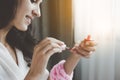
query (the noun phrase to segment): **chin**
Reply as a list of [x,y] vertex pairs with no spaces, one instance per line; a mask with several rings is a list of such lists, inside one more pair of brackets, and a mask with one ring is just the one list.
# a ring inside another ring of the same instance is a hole
[[21,31],[27,31],[28,29],[28,27],[24,27],[26,28],[21,29]]
[[23,31],[27,31],[28,27],[29,26],[23,25],[25,26],[17,27],[18,30]]

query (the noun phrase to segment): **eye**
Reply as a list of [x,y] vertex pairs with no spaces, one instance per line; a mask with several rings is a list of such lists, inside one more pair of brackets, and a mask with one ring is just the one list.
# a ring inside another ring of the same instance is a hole
[[31,0],[32,4],[33,3],[37,2],[37,0]]

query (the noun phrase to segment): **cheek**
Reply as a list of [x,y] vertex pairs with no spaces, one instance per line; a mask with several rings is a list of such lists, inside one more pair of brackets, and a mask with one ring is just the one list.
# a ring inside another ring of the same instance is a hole
[[14,18],[14,23],[13,24],[18,30],[22,30],[23,31],[27,30],[28,24],[26,24],[26,21],[24,16],[17,16],[15,20]]
[[25,2],[21,5],[21,9],[24,13],[26,11],[27,12],[32,10],[33,4],[31,4],[30,0],[27,0],[27,2]]
[[[31,15],[32,9],[31,3],[30,5],[29,2],[26,3],[24,3],[21,5],[22,6],[18,8],[14,21],[14,24],[13,25],[18,29],[23,31],[27,30],[28,26],[28,24],[26,22],[26,15]],[[27,1],[28,1],[28,0],[27,0]]]
[[21,13],[25,14],[26,13],[30,13],[32,6],[32,4],[28,1],[30,0],[27,0],[23,1],[23,2],[18,8],[18,12],[17,10],[18,14]]

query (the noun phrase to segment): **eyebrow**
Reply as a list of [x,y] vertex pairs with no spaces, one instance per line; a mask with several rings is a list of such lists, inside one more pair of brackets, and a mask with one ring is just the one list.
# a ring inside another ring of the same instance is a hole
[[41,2],[40,3],[44,0],[37,0]]

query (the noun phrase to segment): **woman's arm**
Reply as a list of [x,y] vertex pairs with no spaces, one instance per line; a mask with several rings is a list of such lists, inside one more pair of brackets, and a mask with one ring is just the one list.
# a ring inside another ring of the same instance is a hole
[[66,60],[65,64],[64,62],[64,67],[66,74],[71,75],[71,74],[75,68],[79,61],[81,57],[79,56],[77,56],[73,54],[71,54]]
[[94,46],[96,45],[94,41],[89,41],[91,40],[88,41],[84,40],[86,41],[82,41],[80,45],[78,44],[73,47],[70,51],[71,51],[71,55],[65,60],[67,61],[63,60],[58,63],[59,64],[54,65],[50,72],[50,79],[53,80],[72,80],[73,74],[74,73],[72,73],[74,69],[79,61],[81,57],[89,57],[91,53],[91,52],[95,50],[95,47]]
[[65,71],[68,75],[72,75],[71,74],[75,68],[79,61],[81,57],[86,57],[86,58],[90,57],[91,53],[96,50],[95,49],[96,44],[95,41],[91,40],[89,40],[89,36],[87,41],[86,39],[84,40],[79,44],[77,44],[69,51],[71,51],[71,55],[67,58],[65,64],[64,65]]

